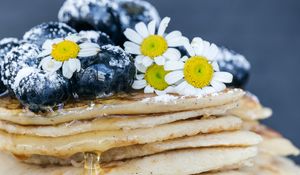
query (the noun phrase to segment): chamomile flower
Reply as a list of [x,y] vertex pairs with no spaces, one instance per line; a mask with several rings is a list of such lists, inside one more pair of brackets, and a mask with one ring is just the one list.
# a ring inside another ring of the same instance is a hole
[[186,44],[185,46],[190,56],[191,57],[186,56],[178,60],[173,60],[166,62],[165,67],[165,71],[170,71],[165,77],[165,81],[170,85],[175,86],[175,90],[177,94],[188,96],[201,96],[222,91],[227,87],[224,83],[231,83],[233,78],[232,74],[225,72],[221,72],[217,63],[215,59],[219,51],[218,47],[214,44],[204,41],[200,38],[194,38],[191,44]]
[[74,72],[79,72],[81,68],[81,61],[77,58],[84,57],[88,57],[93,56],[99,53],[100,49],[99,45],[92,43],[88,42],[83,38],[76,35],[70,35],[64,38],[59,38],[45,41],[42,47],[42,52],[38,55],[42,59],[40,63],[40,67],[44,70],[51,73],[55,72],[61,68],[62,70],[63,76],[69,79],[73,76]]
[[167,73],[169,72],[165,71],[164,66],[156,65],[158,64],[154,64],[150,66],[141,74],[138,74],[132,86],[133,89],[138,89],[136,90],[143,89],[144,89],[144,93],[154,93],[154,92],[158,95],[160,95],[173,92],[173,87],[169,86],[167,82],[165,81],[165,77]]
[[136,55],[135,61],[138,69],[144,70],[148,67],[155,63],[158,65],[163,65],[168,60],[178,60],[181,56],[180,52],[176,49],[174,47],[182,46],[184,38],[180,31],[174,31],[170,33],[165,33],[170,21],[170,17],[165,17],[161,22],[159,26],[158,31],[156,31],[156,21],[151,21],[147,26],[144,22],[139,23],[135,26],[135,30],[131,29],[126,29],[124,33],[128,40],[131,40],[124,43],[125,51],[130,53]]

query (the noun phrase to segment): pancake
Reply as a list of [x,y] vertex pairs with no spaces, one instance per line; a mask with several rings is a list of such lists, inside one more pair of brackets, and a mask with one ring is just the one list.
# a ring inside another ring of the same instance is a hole
[[291,143],[292,142],[287,139],[283,138],[275,138],[271,139],[265,138],[263,142],[261,142],[259,146],[259,150],[264,153],[270,154],[276,156],[289,156],[293,155],[294,156],[298,156],[300,153],[299,149]]
[[255,175],[255,174],[247,172],[239,172],[238,170],[236,171],[229,171],[223,172],[209,173],[202,173],[199,175]]
[[259,156],[254,159],[255,165],[254,167],[248,168],[243,168],[242,171],[245,172],[250,172],[254,174],[267,175],[299,175],[300,173],[300,167],[298,166],[292,161],[286,158],[282,157],[272,156],[264,154],[260,154]]
[[22,156],[29,156],[35,154],[53,156],[62,158],[65,157],[69,157],[77,153],[93,151],[103,152],[115,147],[127,146],[137,144],[143,144],[161,141],[187,136],[194,136],[192,135],[229,131],[241,129],[242,122],[239,118],[227,116],[229,117],[224,117],[212,119],[200,119],[186,121],[182,121],[145,129],[109,131],[99,131],[84,133],[76,135],[55,138],[20,135],[11,134],[0,131],[0,150]]
[[[107,164],[102,164],[106,175],[126,175],[130,174],[145,175],[186,175],[206,172],[236,164],[254,157],[257,153],[257,149],[253,147],[241,148],[243,147],[238,147],[234,148],[218,148],[196,149],[189,149],[173,151],[154,155],[141,158]],[[40,167],[40,166],[24,164],[17,161],[10,156],[2,154],[0,156],[0,161],[7,163],[0,165],[0,174],[19,175],[80,175],[82,168],[68,167]]]
[[109,162],[115,160],[121,160],[133,158],[141,156],[145,156],[161,152],[172,150],[189,148],[210,147],[226,147],[247,146],[251,146],[259,144],[262,140],[262,138],[254,133],[242,131],[236,131],[234,132],[226,132],[211,134],[201,135],[183,138],[156,143],[152,143],[143,145],[135,145],[127,147],[114,148],[106,152],[102,155],[102,160],[105,162]]
[[261,152],[276,156],[292,156],[290,155],[298,156],[300,153],[299,149],[295,146],[294,146],[292,142],[282,136],[282,135],[275,131],[257,122],[243,122],[243,127],[244,129],[252,131],[262,136],[263,137],[263,141],[259,144],[259,149]]
[[243,98],[239,100],[239,105],[238,107],[231,110],[230,110],[228,114],[234,115],[239,117],[243,119],[244,120],[260,120],[268,118],[272,115],[272,110],[268,108],[262,106],[258,99],[253,95],[249,93],[247,93],[247,94],[243,96]]
[[[173,150],[192,148],[222,147],[253,146],[258,144],[263,140],[259,135],[246,131],[235,131],[233,132],[227,132],[208,134],[204,134],[200,135],[169,140],[141,145],[133,145],[131,146],[114,148],[102,153],[101,158],[101,162],[110,162],[119,160],[123,160],[146,156],[163,152]],[[70,165],[75,162],[83,162],[83,153],[80,153],[68,159],[60,159],[53,157],[42,156],[36,155],[30,157],[26,159],[23,158],[26,163],[45,165],[57,164],[60,165]]]
[[238,169],[232,170],[226,171],[228,170],[223,170],[219,172],[203,173],[199,174],[202,175],[299,175],[300,173],[300,167],[298,166],[292,161],[286,158],[282,157],[266,155],[267,154],[262,154],[254,158],[254,166],[250,167],[245,167]]
[[220,106],[214,107],[191,111],[186,111],[174,113],[155,114],[149,115],[126,115],[128,116],[123,115],[105,116],[107,117],[97,118],[92,120],[74,121],[57,125],[41,126],[26,126],[15,124],[5,121],[0,121],[0,130],[13,134],[28,135],[36,136],[53,137],[58,137],[62,136],[73,135],[85,132],[98,131],[120,130],[124,130],[145,128],[154,127],[159,125],[171,123],[176,121],[189,119],[204,116],[218,115],[225,114],[226,111],[233,108],[237,106],[236,102]]
[[186,97],[171,95],[167,95],[157,96],[154,94],[134,93],[130,95],[126,94],[122,94],[116,95],[107,99],[100,99],[92,101],[87,101],[73,102],[65,105],[63,108],[43,114],[36,114],[22,108],[16,99],[10,99],[9,97],[0,99],[0,120],[8,121],[14,123],[24,125],[50,125],[68,122],[75,120],[83,120],[92,119],[109,115],[129,115],[166,113],[175,112],[195,110],[218,106],[219,106],[238,101],[246,93],[240,89],[228,89],[222,92],[209,95],[200,98],[198,97]]

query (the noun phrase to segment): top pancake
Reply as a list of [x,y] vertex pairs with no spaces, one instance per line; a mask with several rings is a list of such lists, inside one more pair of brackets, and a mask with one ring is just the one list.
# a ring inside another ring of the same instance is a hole
[[66,104],[63,108],[55,111],[44,114],[35,114],[23,108],[17,100],[9,98],[4,98],[0,99],[0,120],[8,121],[14,123],[24,125],[50,125],[73,121],[74,120],[91,119],[108,115],[156,114],[161,113],[165,113],[185,111],[200,109],[223,105],[237,101],[243,97],[245,93],[242,89],[227,89],[225,91],[203,97],[185,97],[170,95],[157,96],[153,94],[136,93],[130,94],[120,94],[107,99],[99,99],[92,101],[83,101]]
[[272,114],[272,110],[261,105],[260,101],[252,94],[248,93],[240,100],[239,101],[239,106],[236,108],[232,109],[229,113],[229,114],[240,117],[242,119],[248,121],[256,120],[260,120],[269,118]]

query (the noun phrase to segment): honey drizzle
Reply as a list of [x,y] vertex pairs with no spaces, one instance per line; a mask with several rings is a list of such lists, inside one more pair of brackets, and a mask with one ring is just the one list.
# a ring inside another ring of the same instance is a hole
[[104,175],[104,172],[102,168],[101,169],[100,161],[101,153],[87,152],[88,153],[84,153],[84,170],[82,175]]

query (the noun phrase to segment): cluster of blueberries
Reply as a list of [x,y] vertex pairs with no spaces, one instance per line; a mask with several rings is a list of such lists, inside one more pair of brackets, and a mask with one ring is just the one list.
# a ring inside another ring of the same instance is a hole
[[[21,40],[14,38],[5,38],[0,41],[0,91],[1,95],[11,95],[17,97],[23,105],[27,107],[34,112],[45,112],[58,106],[69,100],[86,99],[91,100],[96,98],[109,96],[115,93],[122,92],[129,92],[135,76],[136,70],[131,55],[127,53],[118,45],[122,46],[125,41],[125,37],[122,32],[127,28],[132,28],[139,22],[143,22],[148,23],[153,20],[159,21],[160,17],[154,7],[146,1],[140,0],[66,0],[59,13],[59,22],[49,22],[38,25],[27,31]],[[53,74],[49,74],[38,68],[41,60],[38,56],[41,52],[43,43],[48,39],[62,38],[77,33],[86,38],[91,42],[96,43],[101,47],[101,51],[95,56],[87,58],[79,58],[81,62],[82,67],[80,72],[76,72],[70,80],[63,77],[61,71]],[[220,60],[220,69],[226,71],[231,72],[234,76],[234,81],[231,85],[235,87],[241,87],[246,84],[249,74],[249,67],[238,64],[232,59]],[[21,69],[25,72],[21,80],[17,75]],[[32,69],[36,70],[27,75],[26,69]]]

